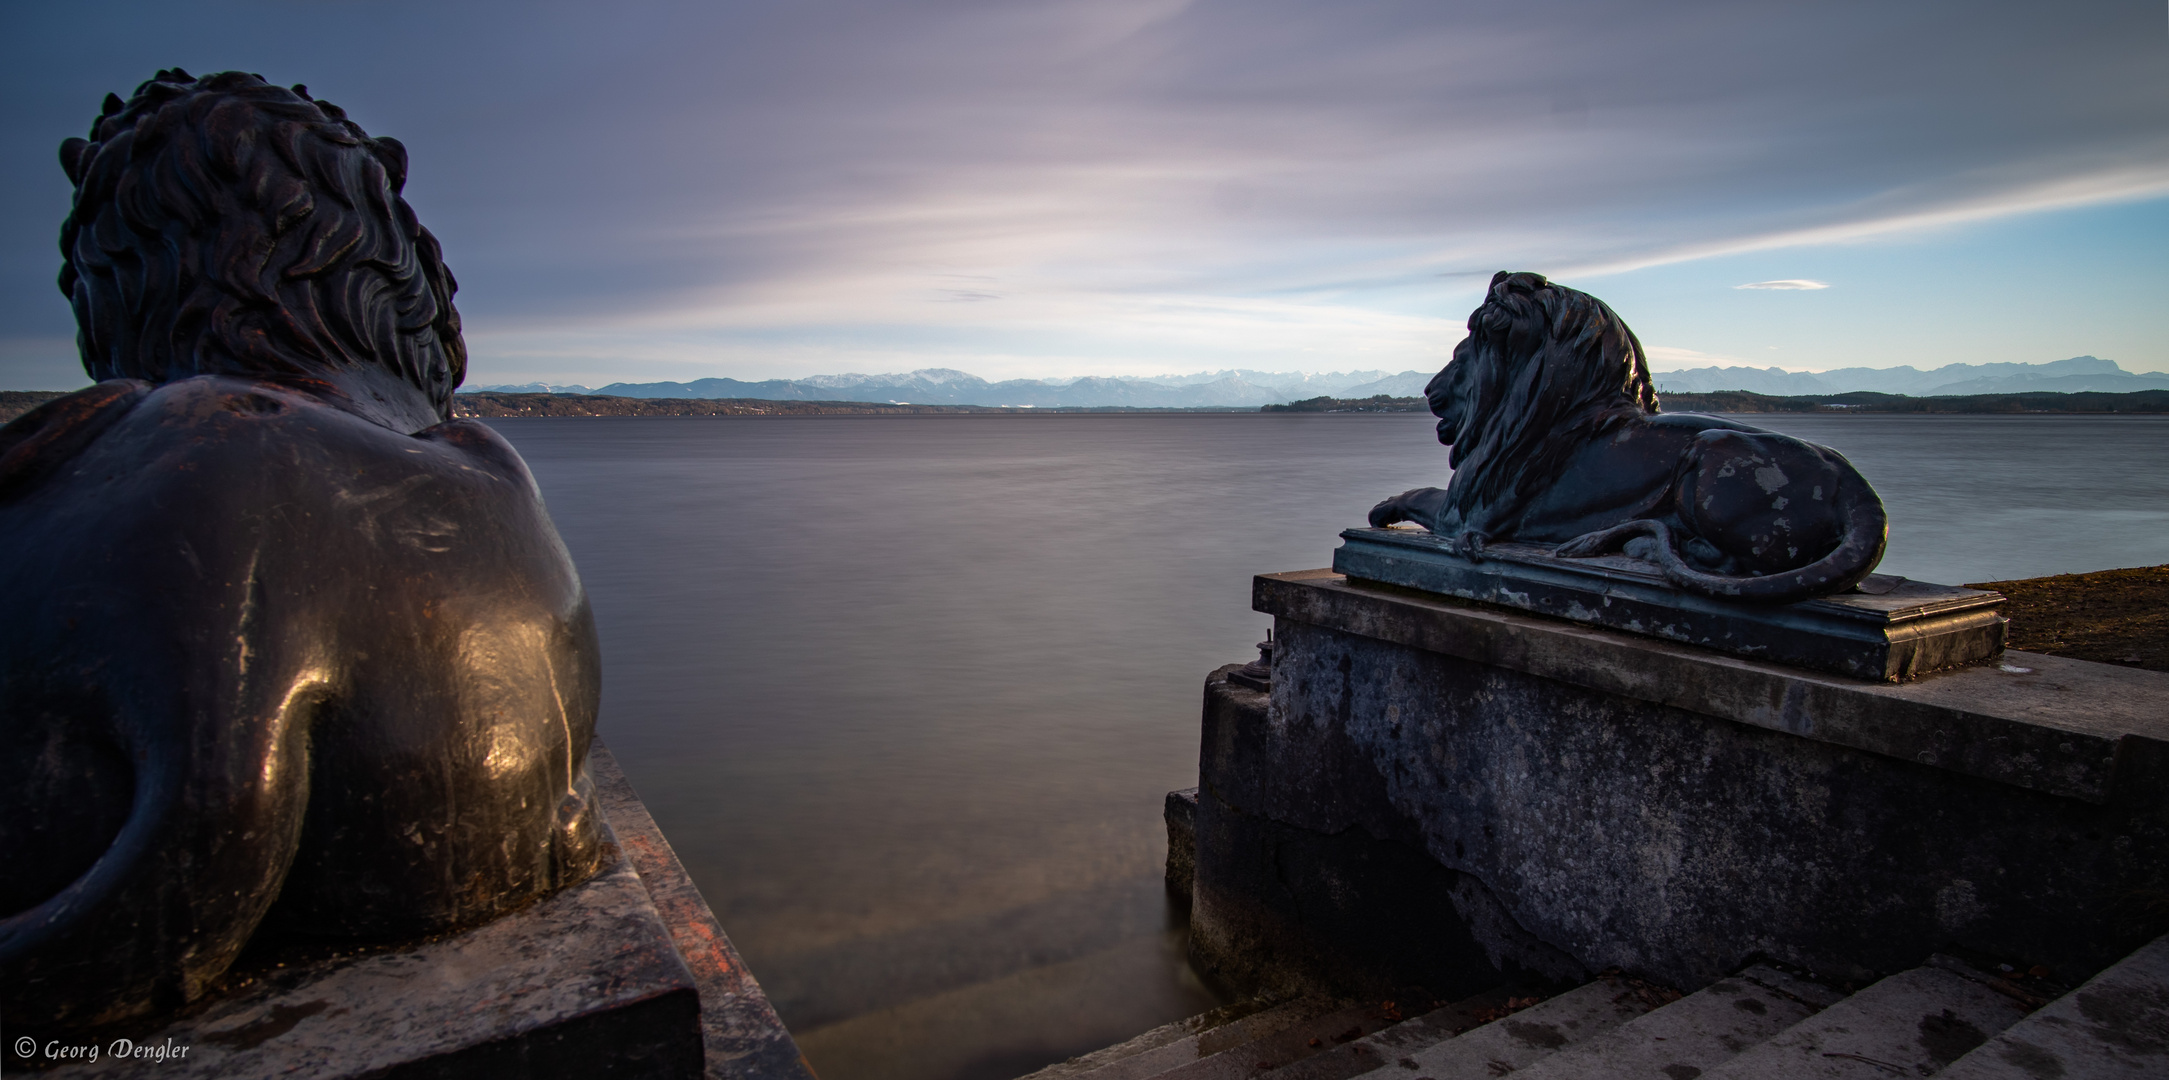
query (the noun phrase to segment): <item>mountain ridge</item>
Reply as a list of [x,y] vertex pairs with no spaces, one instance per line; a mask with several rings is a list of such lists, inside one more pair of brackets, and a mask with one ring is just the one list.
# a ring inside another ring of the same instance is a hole
[[[1157,376],[1089,376],[1050,380],[1015,379],[992,382],[956,369],[928,368],[905,373],[816,375],[804,378],[749,381],[715,377],[683,382],[614,383],[600,388],[548,383],[476,386],[462,392],[593,394],[636,398],[797,400],[1012,407],[1254,408],[1322,397],[1349,399],[1420,396],[1432,371],[1273,372],[1239,369]],[[2113,361],[2087,355],[2045,363],[1950,364],[1924,371],[1913,367],[1839,369],[1813,373],[1725,365],[1653,374],[1659,394],[1741,391],[1782,397],[1867,392],[1916,396],[1969,396],[2031,392],[2120,393],[2169,388],[2169,373],[2128,373]]]
[[1411,371],[1396,375],[1376,370],[1328,373],[1270,373],[1241,369],[1168,376],[1088,376],[1058,380],[1017,379],[991,382],[955,369],[931,368],[911,372],[870,375],[853,373],[751,382],[718,377],[682,382],[614,383],[600,388],[548,383],[476,386],[465,392],[592,394],[641,398],[805,400],[1023,407],[1249,408],[1359,389],[1365,397],[1411,383],[1418,391],[1431,374]]

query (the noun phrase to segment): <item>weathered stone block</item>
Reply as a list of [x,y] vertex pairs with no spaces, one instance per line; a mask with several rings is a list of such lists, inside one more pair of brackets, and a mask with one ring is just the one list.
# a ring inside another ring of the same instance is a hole
[[[1237,763],[1268,760],[1274,733],[1267,719],[1267,697],[1227,678],[1239,665],[1227,665],[1207,678],[1193,876],[1191,929],[1193,961],[1220,980],[1241,987],[1287,992],[1323,987],[1364,995],[1392,997],[1408,987],[1420,987],[1439,1000],[1456,1000],[1506,982],[1572,982],[1584,968],[1511,925],[1479,879],[1442,865],[1425,851],[1415,823],[1372,817],[1377,832],[1351,825],[1327,832],[1275,819],[1231,802],[1224,794],[1245,780]],[[1334,791],[1339,815],[1386,797],[1379,776],[1368,770],[1339,768],[1346,761],[1319,761],[1332,774],[1308,778],[1307,793]],[[1486,948],[1485,937],[1510,941],[1512,949]]]
[[1185,898],[1191,895],[1194,869],[1198,789],[1190,788],[1167,793],[1163,814],[1168,836],[1168,853],[1165,866],[1165,878],[1168,891]]
[[153,1031],[124,1032],[136,1045],[186,1047],[182,1055],[162,1062],[114,1056],[114,1032],[102,1036],[100,1059],[58,1071],[66,1077],[397,1077],[699,1077],[702,1069],[699,992],[631,863],[607,847],[611,864],[594,878],[515,914],[447,938],[355,957],[256,969],[248,983]]

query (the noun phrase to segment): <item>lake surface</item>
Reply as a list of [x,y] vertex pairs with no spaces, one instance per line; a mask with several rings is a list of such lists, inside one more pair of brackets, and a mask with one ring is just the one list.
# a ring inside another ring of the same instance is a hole
[[[1183,963],[1180,921],[1161,891],[1163,793],[1195,784],[1201,680],[1216,665],[1253,658],[1269,620],[1248,610],[1252,574],[1329,565],[1338,534],[1386,494],[1447,481],[1445,457],[1426,415],[1135,414],[764,418],[582,418],[491,421],[530,462],[594,600],[606,658],[602,732],[824,1080],[1013,1076],[1216,1004]],[[1746,417],[1843,451],[1892,507],[1888,572],[1950,584],[2169,562],[2169,417]]]

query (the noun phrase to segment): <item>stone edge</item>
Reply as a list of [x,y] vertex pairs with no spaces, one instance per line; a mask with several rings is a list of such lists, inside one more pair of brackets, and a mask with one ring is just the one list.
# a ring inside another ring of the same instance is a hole
[[587,766],[619,845],[633,865],[698,986],[706,1057],[705,1076],[711,1080],[816,1080],[814,1072],[607,747],[599,737],[591,745]]
[[[171,1059],[102,1056],[94,1062],[28,1068],[22,1076],[123,1078],[227,1076],[394,1077],[479,1074],[516,1068],[532,1055],[553,1053],[570,1033],[584,1050],[601,1047],[598,1022],[615,1026],[608,1034],[622,1041],[624,1022],[647,1023],[656,1009],[683,998],[689,1014],[697,1010],[698,979],[666,935],[669,926],[640,882],[640,870],[619,842],[619,828],[606,807],[598,823],[605,854],[602,868],[593,877],[544,897],[535,906],[441,937],[309,963],[209,997],[137,1036],[125,1028],[99,1032],[100,1044],[119,1036],[142,1046],[216,1047],[229,1043],[239,1048]],[[332,1019],[350,1011],[340,993],[353,994],[352,981],[399,984],[416,962],[473,970],[472,957],[493,952],[531,963],[535,957],[504,935],[551,905],[588,905],[598,889],[614,889],[642,909],[641,928],[655,931],[649,941],[616,941],[609,950],[624,958],[646,948],[672,971],[666,985],[646,985],[599,1008],[595,999],[583,999],[578,1009],[542,1017],[504,997],[477,1003],[463,1018],[482,1013],[511,1020],[483,1039],[440,1031],[399,1041],[391,1056],[338,1054],[340,1034],[311,1031],[299,1042],[271,1044],[319,1014]],[[316,998],[295,1006],[297,997]]]
[[1956,1080],[2034,1080],[2038,1077],[2143,1078],[2169,1065],[2169,1043],[2143,1034],[2169,1029],[2169,936],[2163,936],[2137,950],[2070,993],[2052,1001],[1951,1064],[1941,1075]]

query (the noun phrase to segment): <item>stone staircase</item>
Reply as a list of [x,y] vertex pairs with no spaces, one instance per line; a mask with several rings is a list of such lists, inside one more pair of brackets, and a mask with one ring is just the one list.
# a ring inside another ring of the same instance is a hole
[[1228,1006],[1032,1073],[1024,1080],[1494,1080],[1512,1073],[1520,1080],[1755,1080],[1800,1077],[1858,1080],[1937,1077],[1955,1080],[2158,1080],[2169,1076],[2169,936],[2142,948],[2069,993],[2047,1000],[2042,980],[2019,973],[1998,976],[1942,955],[1847,994],[1760,964],[1687,995],[1614,974],[1549,998],[1503,989],[1436,1008],[1407,1010],[1393,1002],[1355,1002],[1316,997]]

